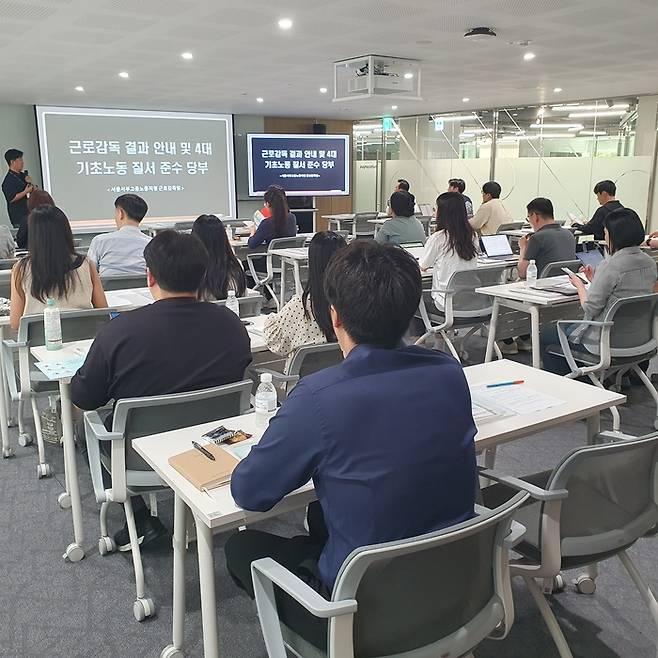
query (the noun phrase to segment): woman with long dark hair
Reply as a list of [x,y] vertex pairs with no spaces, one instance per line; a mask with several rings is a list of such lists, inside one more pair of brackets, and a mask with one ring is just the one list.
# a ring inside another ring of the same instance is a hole
[[468,220],[463,197],[459,192],[447,192],[438,196],[436,201],[437,209],[436,213],[437,229],[427,241],[424,254],[420,261],[420,265],[422,272],[433,267],[432,297],[436,306],[440,311],[444,311],[445,295],[438,289],[445,289],[450,278],[455,272],[477,268],[477,235]]
[[29,245],[28,255],[19,261],[12,269],[10,322],[13,329],[17,329],[22,316],[42,313],[49,298],[53,298],[59,308],[64,310],[102,308],[108,306],[99,276],[92,264],[83,256],[75,252],[72,233],[68,219],[62,210],[54,206],[40,205],[33,210],[28,217]]
[[294,237],[297,233],[296,217],[290,211],[284,189],[278,186],[269,186],[264,195],[265,206],[270,210],[271,215],[261,221],[257,228],[252,228],[252,234],[248,241],[249,248],[254,249],[270,243],[272,239],[284,237]]
[[213,214],[205,214],[198,217],[195,221],[192,228],[192,235],[196,236],[205,246],[209,255],[209,264],[199,294],[199,299],[206,301],[223,300],[227,298],[230,290],[234,291],[237,297],[244,296],[246,289],[246,279],[244,271],[231,246],[223,222]]
[[309,244],[309,275],[302,294],[293,296],[279,313],[267,316],[264,328],[264,336],[269,349],[274,353],[287,356],[303,345],[316,344],[336,341],[331,320],[329,305],[324,292],[324,274],[331,259],[335,252],[347,246],[342,236],[331,231],[317,232]]

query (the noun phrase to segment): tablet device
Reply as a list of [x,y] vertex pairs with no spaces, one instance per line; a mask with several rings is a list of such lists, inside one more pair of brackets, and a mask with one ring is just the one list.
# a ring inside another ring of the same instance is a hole
[[596,250],[578,252],[576,255],[583,265],[589,265],[595,270],[599,263],[603,260],[603,256],[599,251],[595,249]]

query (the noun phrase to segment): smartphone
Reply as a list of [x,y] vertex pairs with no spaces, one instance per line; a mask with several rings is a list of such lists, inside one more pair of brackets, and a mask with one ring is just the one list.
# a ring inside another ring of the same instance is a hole
[[253,325],[253,321],[247,320],[241,320],[244,326],[248,326]]
[[564,268],[561,268],[563,272],[569,276],[575,276],[581,279],[584,283],[588,284],[590,282],[589,281],[586,276],[582,273],[576,273],[566,267],[562,267]]

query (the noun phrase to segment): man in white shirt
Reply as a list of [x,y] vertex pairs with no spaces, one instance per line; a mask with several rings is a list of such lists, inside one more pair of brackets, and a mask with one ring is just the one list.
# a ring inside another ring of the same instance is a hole
[[115,220],[118,230],[114,232],[96,236],[92,239],[87,255],[90,261],[94,263],[101,277],[110,276],[126,276],[146,274],[146,266],[144,258],[144,249],[151,239],[140,231],[139,225],[148,210],[146,202],[136,194],[125,194],[118,197],[115,201]]
[[497,233],[499,227],[503,224],[513,222],[512,218],[503,204],[500,199],[501,187],[496,181],[489,181],[483,185],[482,191],[483,203],[475,214],[469,221],[474,229],[478,231],[482,235],[492,235]]

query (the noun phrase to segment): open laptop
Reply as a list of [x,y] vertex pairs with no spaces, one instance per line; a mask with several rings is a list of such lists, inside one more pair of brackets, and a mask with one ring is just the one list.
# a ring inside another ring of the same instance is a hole
[[497,235],[481,236],[480,241],[481,248],[483,253],[488,259],[493,260],[514,261],[519,258],[513,252],[507,236],[502,234]]
[[426,204],[420,203],[419,206],[421,215],[425,217],[432,217],[433,213],[432,212],[432,208],[431,204]]

